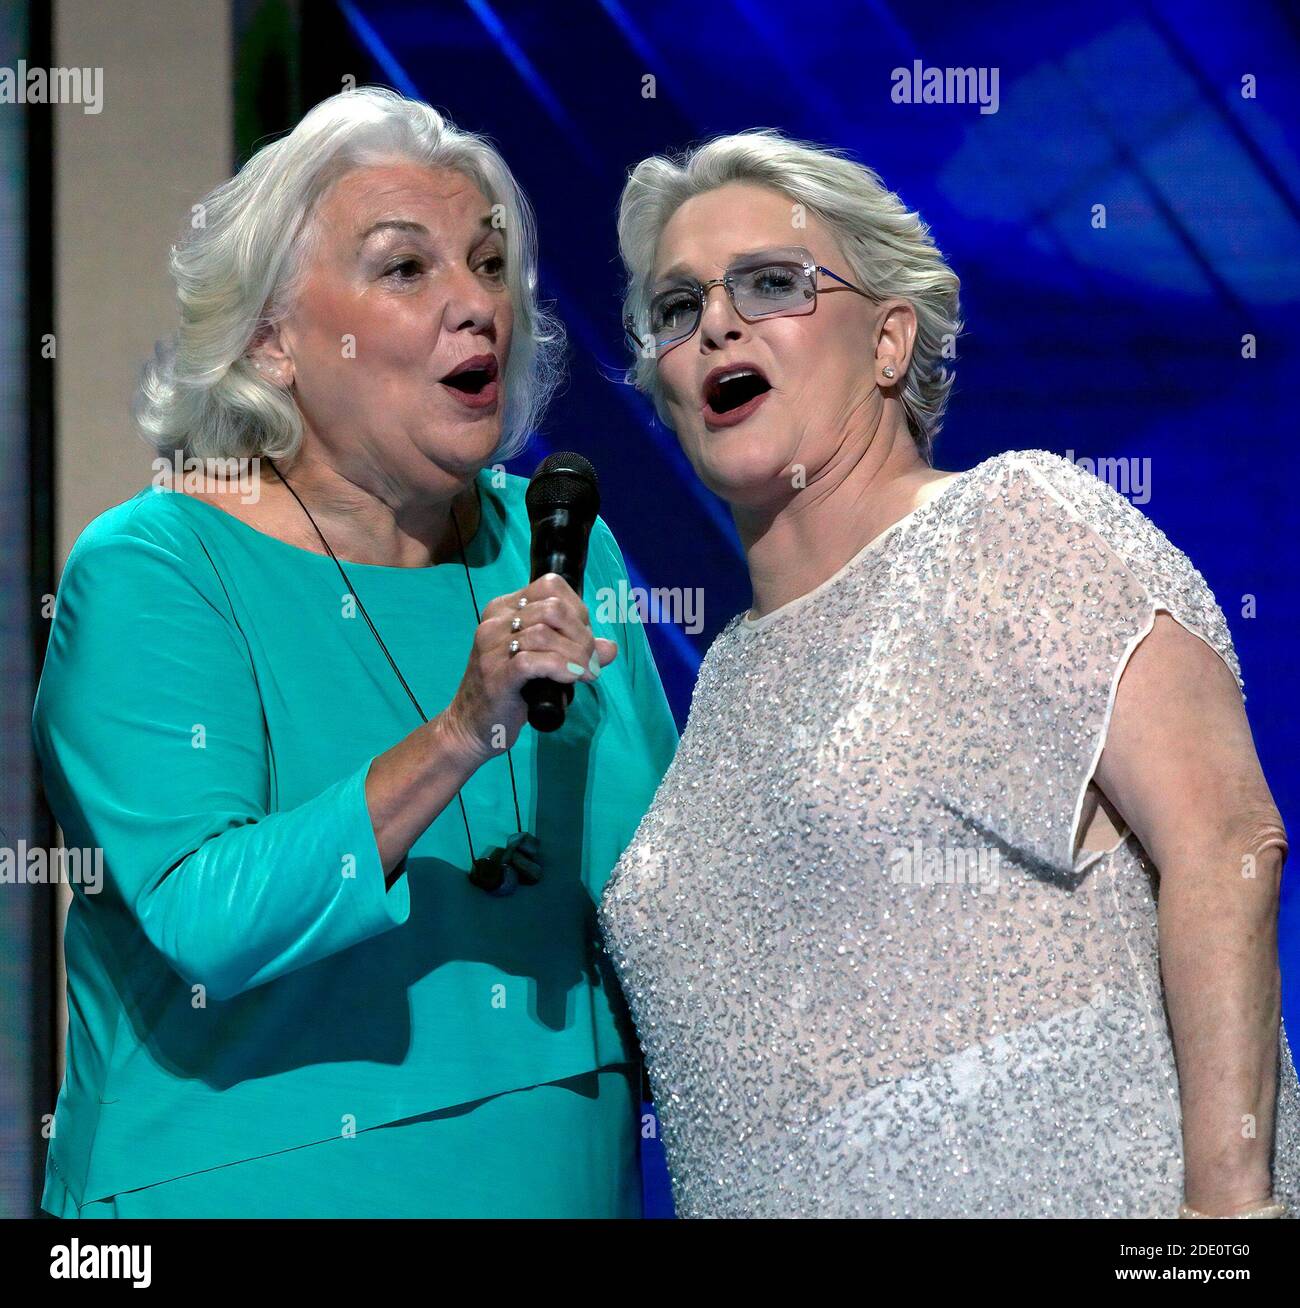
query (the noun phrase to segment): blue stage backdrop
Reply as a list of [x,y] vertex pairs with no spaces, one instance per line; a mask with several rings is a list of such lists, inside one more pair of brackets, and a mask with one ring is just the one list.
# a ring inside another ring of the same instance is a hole
[[[851,150],[924,216],[960,278],[967,330],[960,343],[955,392],[935,464],[960,470],[1004,449],[1041,447],[1079,459],[1117,459],[1133,499],[1200,567],[1223,606],[1243,664],[1250,715],[1266,771],[1291,831],[1300,830],[1300,781],[1292,754],[1297,589],[1292,498],[1300,471],[1289,387],[1292,316],[1300,293],[1299,20],[1294,5],[1173,0],[1144,5],[1043,3],[964,6],[740,0],[398,2],[343,0],[337,12],[362,64],[351,72],[424,99],[498,142],[538,210],[544,289],[571,332],[570,379],[531,452],[511,469],[527,475],[546,450],[572,447],[590,456],[601,474],[605,517],[620,539],[635,582],[703,590],[701,630],[654,624],[650,641],[680,724],[702,650],[750,597],[735,533],[722,503],[696,485],[672,437],[640,397],[617,381],[627,361],[621,341],[614,209],[628,168],[647,154],[676,151],[707,136],[763,125]],[[899,103],[894,90],[919,66],[985,71],[984,103]],[[1300,943],[1292,872],[1284,910],[1285,1008],[1293,1041],[1300,1039]]]

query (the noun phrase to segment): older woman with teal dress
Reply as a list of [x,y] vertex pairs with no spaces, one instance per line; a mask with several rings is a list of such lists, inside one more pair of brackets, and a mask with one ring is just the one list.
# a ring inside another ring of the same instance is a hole
[[[143,374],[136,418],[162,452],[154,482],[86,527],[64,567],[33,723],[47,793],[68,845],[103,855],[102,889],[77,886],[66,929],[69,1025],[66,1069],[49,1150],[43,1208],[59,1216],[639,1216],[639,1061],[621,995],[595,935],[595,902],[673,755],[678,737],[636,612],[610,615],[602,596],[623,593],[627,569],[603,520],[591,530],[583,599],[554,573],[531,582],[525,484],[499,466],[522,447],[555,376],[559,328],[536,304],[535,242],[527,203],[495,150],[421,104],[370,88],[332,97],[196,207],[197,223],[172,253],[182,327]],[[574,688],[564,727],[544,735],[526,727],[521,686],[542,677]]]

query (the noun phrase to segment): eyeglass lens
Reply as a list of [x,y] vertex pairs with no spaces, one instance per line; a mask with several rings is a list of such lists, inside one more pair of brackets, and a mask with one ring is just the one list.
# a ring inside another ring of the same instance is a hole
[[[765,256],[746,260],[728,269],[725,282],[737,311],[748,319],[811,311],[816,292],[813,272],[806,262],[797,258]],[[649,326],[658,348],[692,334],[698,325],[704,300],[697,284],[683,284],[660,291],[650,301]]]

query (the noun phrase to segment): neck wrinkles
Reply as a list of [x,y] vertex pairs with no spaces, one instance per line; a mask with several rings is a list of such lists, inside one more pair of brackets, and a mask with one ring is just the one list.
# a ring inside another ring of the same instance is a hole
[[944,476],[924,464],[905,430],[900,441],[897,434],[850,448],[847,443],[804,487],[793,491],[776,510],[765,515],[763,509],[747,518],[743,511],[733,511],[746,553],[754,597],[753,611],[757,620],[820,586],[887,529],[918,506],[918,493],[927,483]]
[[317,543],[323,535],[331,550],[345,563],[402,568],[420,568],[461,560],[461,547],[468,548],[482,524],[474,478],[451,499],[395,508],[399,490],[394,486],[393,504],[384,495],[372,493],[325,464],[305,462],[300,458],[290,467],[279,462],[268,480],[283,498],[280,510],[286,523],[297,516]]

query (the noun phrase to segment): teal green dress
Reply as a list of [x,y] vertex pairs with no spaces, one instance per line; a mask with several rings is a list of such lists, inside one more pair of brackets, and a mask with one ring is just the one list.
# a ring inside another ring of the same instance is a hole
[[[329,558],[277,541],[206,501],[152,486],[94,520],[79,537],[64,570],[32,724],[47,795],[69,849],[86,851],[65,930],[69,1019],[66,1066],[47,1161],[43,1208],[59,1216],[639,1216],[637,1045],[616,980],[598,941],[594,911],[606,879],[637,827],[677,746],[677,733],[635,607],[616,603],[628,593],[626,567],[610,530],[599,518],[592,532],[584,593],[595,633],[618,641],[619,655],[594,684],[579,684],[563,729],[544,736],[525,726],[513,753],[523,823],[539,837],[545,879],[500,900],[469,884],[465,826],[453,802],[412,845],[404,874],[387,891],[363,789],[371,762],[420,725],[415,711]],[[418,569],[343,563],[362,601],[427,714],[448,704],[466,667],[476,618],[460,561]],[[484,515],[466,550],[478,605],[529,582],[525,480],[484,471],[477,477]],[[516,830],[505,755],[476,771],[462,790],[477,853]]]

